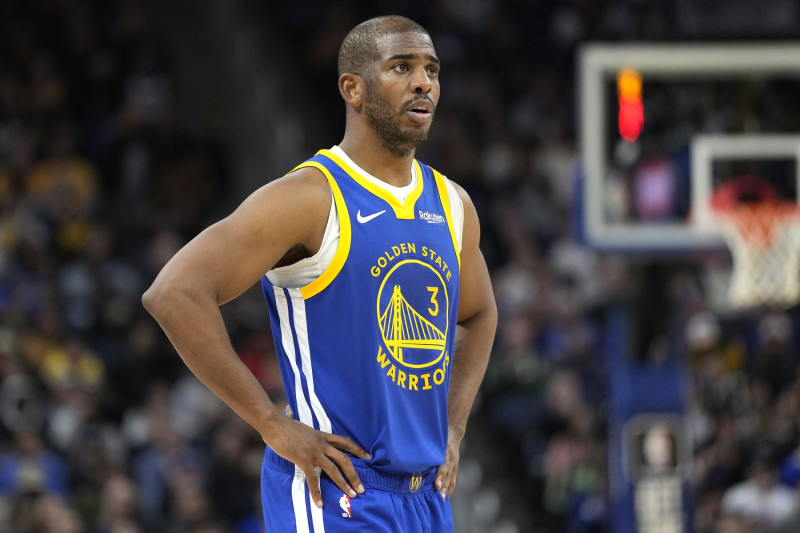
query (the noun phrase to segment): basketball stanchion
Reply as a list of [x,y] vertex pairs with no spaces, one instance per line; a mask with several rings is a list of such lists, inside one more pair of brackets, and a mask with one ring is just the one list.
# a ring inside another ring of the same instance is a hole
[[800,302],[800,207],[796,202],[767,199],[762,201],[725,204],[715,206],[714,211],[724,237],[729,246],[733,261],[730,286],[728,296],[730,306],[739,310],[761,306],[788,307]]

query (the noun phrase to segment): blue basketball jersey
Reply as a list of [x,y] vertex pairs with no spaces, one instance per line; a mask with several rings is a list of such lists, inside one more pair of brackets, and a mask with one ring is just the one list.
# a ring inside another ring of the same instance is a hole
[[448,429],[447,400],[458,301],[459,255],[444,178],[430,167],[413,161],[418,183],[403,202],[359,174],[329,150],[323,150],[298,167],[317,167],[328,179],[339,218],[340,236],[335,258],[319,278],[302,288],[277,288],[264,276],[262,282],[287,398],[298,420],[319,430],[347,436],[372,454],[371,468],[389,472],[421,472],[444,463]]

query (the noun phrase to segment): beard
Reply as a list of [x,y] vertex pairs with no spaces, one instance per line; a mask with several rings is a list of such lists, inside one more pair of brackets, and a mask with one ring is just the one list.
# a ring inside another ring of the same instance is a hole
[[368,123],[378,135],[384,148],[393,155],[399,157],[406,157],[413,151],[416,145],[427,139],[429,126],[423,129],[403,128],[399,125],[399,113],[394,113],[388,101],[379,96],[374,88],[368,82],[364,103],[364,111]]

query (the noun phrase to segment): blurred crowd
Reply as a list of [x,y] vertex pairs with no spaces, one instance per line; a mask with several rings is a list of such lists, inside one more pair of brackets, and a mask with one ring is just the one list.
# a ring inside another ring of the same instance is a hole
[[14,532],[106,532],[110,533],[260,531],[256,497],[261,449],[251,432],[186,372],[158,328],[141,307],[141,293],[179,246],[214,220],[222,206],[227,164],[220,140],[204,132],[188,131],[174,118],[169,56],[152,29],[144,4],[137,1],[90,2],[54,1],[0,2],[0,530]]
[[[190,375],[139,301],[142,292],[171,255],[188,239],[232,209],[230,164],[221,135],[212,128],[189,127],[176,116],[172,57],[153,28],[145,0],[0,2],[0,530],[18,533],[254,533],[262,530],[258,485],[263,446],[256,435]],[[503,481],[521,488],[531,523],[518,523],[519,531],[609,532],[606,425],[609,386],[602,347],[605,320],[611,308],[642,301],[641,270],[625,257],[591,250],[578,242],[571,213],[579,167],[576,140],[574,51],[586,39],[637,40],[662,30],[643,1],[407,1],[402,12],[429,28],[443,64],[443,96],[431,137],[420,149],[418,157],[467,187],[482,217],[482,247],[490,267],[501,317],[495,348],[469,431],[485,432],[501,462]],[[696,272],[676,267],[660,277],[658,324],[642,342],[645,360],[655,361],[665,340],[680,345],[690,393],[686,401],[694,459],[688,481],[694,501],[693,520],[699,533],[780,532],[800,530],[800,393],[797,312],[757,310],[740,317],[715,314]],[[340,39],[355,23],[375,14],[399,11],[394,2],[308,2],[284,2],[263,25],[280,36],[286,48],[272,53],[295,54],[297,75],[321,95],[315,109],[331,119],[314,125],[307,152],[338,142],[343,115],[335,88],[335,56]],[[282,394],[264,311],[255,312],[249,294],[225,309],[235,348],[277,402]]]

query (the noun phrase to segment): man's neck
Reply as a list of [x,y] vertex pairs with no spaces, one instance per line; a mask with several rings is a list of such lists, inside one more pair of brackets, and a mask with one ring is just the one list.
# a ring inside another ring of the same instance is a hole
[[366,172],[391,185],[401,187],[409,184],[411,177],[411,167],[413,163],[415,149],[411,150],[407,156],[399,157],[391,153],[379,144],[367,142],[357,142],[345,136],[339,146],[348,156],[355,163]]

